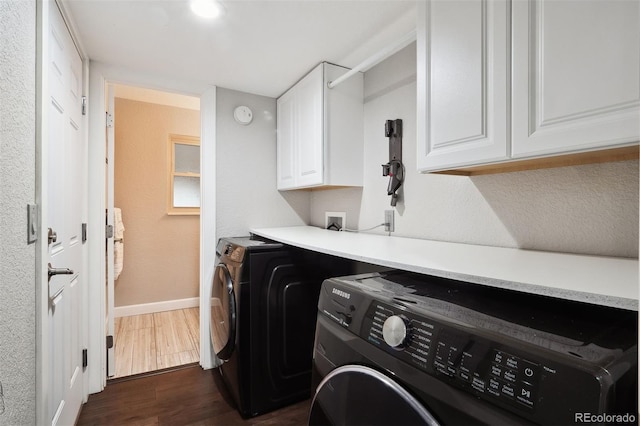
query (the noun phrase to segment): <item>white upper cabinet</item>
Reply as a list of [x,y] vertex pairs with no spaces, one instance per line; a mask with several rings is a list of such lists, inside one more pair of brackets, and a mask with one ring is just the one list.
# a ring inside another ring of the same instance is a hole
[[348,71],[348,69],[323,62],[277,100],[277,185],[279,190],[283,190],[329,186],[361,186],[363,178],[363,75],[358,73],[332,89],[327,88],[328,82],[336,79]]
[[540,1],[513,1],[513,128],[512,135],[513,157],[520,157],[577,151],[617,146],[638,141],[639,136],[640,92],[640,2],[633,0],[584,0]]
[[422,171],[436,170],[508,159],[507,144],[508,54],[508,9],[506,0],[483,0],[443,1],[418,2],[417,73],[417,111],[418,169]]
[[278,189],[283,189],[292,188],[295,184],[295,173],[294,166],[295,162],[294,155],[294,142],[296,129],[294,127],[295,113],[294,92],[289,91],[280,97],[277,101],[277,177]]
[[423,172],[463,169],[527,160],[532,167],[543,167],[541,160],[551,165],[554,160],[547,157],[637,145],[640,135],[640,2],[632,0],[472,0],[455,1],[434,0],[419,2],[417,55],[418,170]]

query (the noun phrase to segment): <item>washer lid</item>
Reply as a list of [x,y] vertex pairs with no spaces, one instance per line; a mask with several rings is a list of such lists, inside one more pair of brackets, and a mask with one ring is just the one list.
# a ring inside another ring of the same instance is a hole
[[316,390],[312,403],[308,425],[312,426],[321,425],[360,425],[377,426],[400,425],[431,425],[438,426],[438,423],[428,410],[411,394],[395,381],[378,371],[368,367],[357,365],[346,365],[331,371],[321,382]]

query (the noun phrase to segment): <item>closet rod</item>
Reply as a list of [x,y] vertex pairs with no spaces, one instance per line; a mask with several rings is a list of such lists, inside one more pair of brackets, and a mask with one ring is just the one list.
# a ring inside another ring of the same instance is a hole
[[394,43],[377,53],[373,55],[350,70],[333,81],[328,82],[327,86],[331,89],[335,87],[352,76],[354,74],[363,70],[367,70],[408,45],[416,40],[416,30],[414,29],[399,39]]

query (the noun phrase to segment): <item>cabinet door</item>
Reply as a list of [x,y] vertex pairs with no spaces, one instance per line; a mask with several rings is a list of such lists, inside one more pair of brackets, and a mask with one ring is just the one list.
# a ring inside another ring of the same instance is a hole
[[289,189],[295,187],[295,139],[296,135],[295,116],[295,90],[291,89],[277,100],[277,187],[279,190],[284,189]]
[[565,152],[574,152],[602,147],[624,145],[639,139],[640,71],[640,2],[632,0],[561,0],[547,1],[513,1],[513,59],[512,148],[514,158]]
[[418,2],[417,79],[418,102],[417,121],[417,165],[419,171],[429,171],[502,160],[508,157],[507,131],[508,43],[508,9],[506,0],[471,0],[453,1],[435,0]]
[[321,65],[317,67],[296,85],[296,111],[297,119],[296,124],[297,128],[296,157],[297,161],[296,178],[296,186],[303,187],[322,184],[324,180],[323,170],[324,162],[323,102],[323,69]]

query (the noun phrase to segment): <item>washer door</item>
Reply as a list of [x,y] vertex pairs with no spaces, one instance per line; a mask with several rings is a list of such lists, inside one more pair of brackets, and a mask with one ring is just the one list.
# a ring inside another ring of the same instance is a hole
[[226,265],[221,263],[215,269],[211,292],[211,316],[210,321],[211,325],[210,330],[211,338],[214,350],[218,358],[222,360],[228,360],[234,350],[236,323],[236,303],[232,279],[228,269]]
[[357,365],[347,365],[332,370],[320,383],[313,398],[308,425],[365,425],[369,426],[408,425],[438,425],[437,421],[417,399],[397,383],[385,375],[371,368]]

